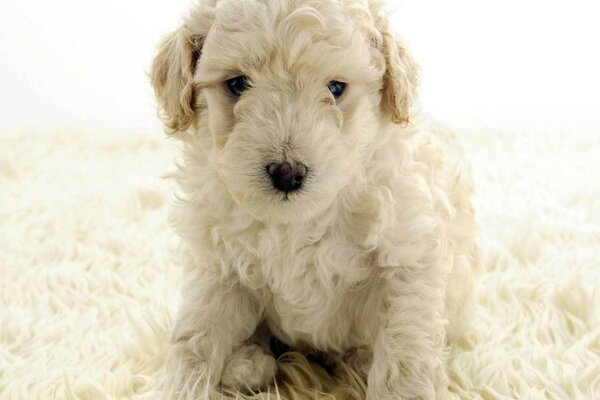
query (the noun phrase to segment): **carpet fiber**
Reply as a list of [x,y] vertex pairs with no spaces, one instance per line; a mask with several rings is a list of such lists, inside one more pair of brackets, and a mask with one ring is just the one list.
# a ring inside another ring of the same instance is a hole
[[[171,171],[175,152],[165,137],[115,134],[58,133],[50,134],[0,134],[0,400],[67,399],[128,399],[152,393],[161,373],[177,303],[180,273],[174,262],[176,241],[166,224],[172,189],[169,179],[160,179]],[[459,135],[473,168],[476,184],[476,205],[481,225],[485,272],[480,280],[477,312],[470,335],[448,351],[451,399],[600,399],[600,132],[589,129],[495,129],[484,128],[468,130]],[[297,399],[363,399],[364,383],[343,366],[331,376],[298,354],[292,352],[281,359],[277,387],[268,389],[272,398]]]

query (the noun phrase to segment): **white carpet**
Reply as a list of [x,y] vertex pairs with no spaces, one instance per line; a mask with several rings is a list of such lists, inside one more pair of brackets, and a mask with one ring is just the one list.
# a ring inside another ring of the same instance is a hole
[[[0,399],[129,399],[152,390],[164,361],[168,336],[178,298],[179,272],[171,260],[175,241],[165,221],[171,192],[169,181],[159,178],[172,168],[173,151],[165,137],[115,134],[89,136],[79,132],[48,134],[0,134]],[[472,129],[460,135],[473,168],[477,190],[476,204],[482,229],[486,273],[481,279],[478,310],[473,331],[463,345],[450,349],[449,360],[452,398],[473,399],[600,399],[600,129],[533,129],[513,130]],[[314,394],[312,388],[336,392],[335,399],[361,399],[363,385],[348,372],[329,377],[320,369],[311,371],[303,358],[295,355],[283,364],[278,391],[287,399],[333,398]]]

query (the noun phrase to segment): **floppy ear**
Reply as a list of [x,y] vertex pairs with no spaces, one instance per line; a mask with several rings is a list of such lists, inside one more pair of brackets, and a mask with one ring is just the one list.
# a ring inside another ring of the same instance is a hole
[[389,31],[387,21],[385,21],[385,27],[381,33],[382,37],[381,50],[385,59],[386,67],[385,73],[383,77],[383,81],[381,105],[382,109],[388,113],[394,123],[403,123],[405,124],[409,122],[409,110],[416,98],[416,90],[418,83],[418,67],[406,49],[398,38],[393,33]]
[[193,35],[183,26],[164,38],[161,42],[151,68],[151,81],[160,106],[160,113],[168,133],[172,133],[185,130],[192,124],[196,111],[195,107],[196,97],[193,78],[197,62],[200,55],[203,38]]

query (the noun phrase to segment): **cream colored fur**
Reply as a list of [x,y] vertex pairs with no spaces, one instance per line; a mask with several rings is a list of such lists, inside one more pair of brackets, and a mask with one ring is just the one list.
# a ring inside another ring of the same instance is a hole
[[[167,398],[206,397],[221,384],[231,389],[262,388],[271,383],[275,373],[275,360],[255,343],[255,331],[262,322],[285,343],[344,358],[359,351],[369,354],[357,368],[368,376],[367,399],[446,399],[448,383],[443,357],[445,338],[460,338],[467,327],[478,264],[477,230],[470,200],[473,186],[452,135],[423,121],[411,120],[410,109],[416,91],[416,66],[399,40],[391,33],[380,3],[362,0],[290,1],[255,1],[221,0],[195,3],[179,28],[162,42],[153,66],[152,80],[165,116],[165,126],[183,140],[184,150],[178,178],[180,198],[172,216],[173,227],[183,240],[184,276],[183,298],[173,333],[173,347],[164,387]],[[309,172],[300,191],[283,195],[272,187],[264,165],[283,161],[307,164]],[[247,76],[252,86],[238,98],[227,92],[224,81],[239,75]],[[336,100],[326,87],[331,80],[347,82],[348,90]]]
[[[0,129],[0,171],[0,400],[116,400],[150,398],[162,378],[179,298],[182,270],[171,261],[180,257],[172,231],[166,225],[172,195],[171,180],[159,179],[172,169],[174,153],[159,132],[102,131],[95,135],[88,130],[13,132]],[[474,204],[481,225],[483,264],[472,328],[463,340],[451,344],[447,356],[450,399],[496,400],[513,399],[541,399],[581,400],[600,399],[600,227],[600,182],[597,177],[600,166],[600,125],[571,124],[562,127],[542,121],[530,126],[520,124],[501,128],[469,124],[468,129],[457,127],[457,134],[472,165],[476,189]],[[364,400],[366,382],[341,362],[331,375],[295,352],[277,360],[277,384],[254,396],[236,396],[240,399],[268,400]],[[235,394],[222,399],[236,400]]]

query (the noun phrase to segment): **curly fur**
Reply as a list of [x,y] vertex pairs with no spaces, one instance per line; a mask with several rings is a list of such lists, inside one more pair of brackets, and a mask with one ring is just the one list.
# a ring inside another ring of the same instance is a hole
[[[172,215],[173,226],[183,241],[185,280],[165,387],[168,398],[207,397],[220,383],[233,389],[256,388],[269,384],[274,373],[273,357],[258,348],[257,326],[267,326],[268,331],[290,345],[350,357],[358,370],[368,375],[368,399],[445,399],[448,380],[443,360],[445,338],[459,338],[466,328],[478,265],[477,231],[471,204],[472,184],[452,135],[421,120],[411,119],[410,108],[416,94],[417,68],[400,40],[390,30],[380,2],[361,0],[220,0],[195,2],[179,28],[162,42],[153,65],[152,80],[169,132],[178,134],[184,148],[178,176],[179,200]],[[263,167],[271,162],[302,162],[310,168],[302,190],[284,195],[273,189]],[[249,77],[252,87],[238,99],[227,93],[223,81],[241,74]],[[326,87],[332,79],[349,83],[343,96],[335,100]]]

